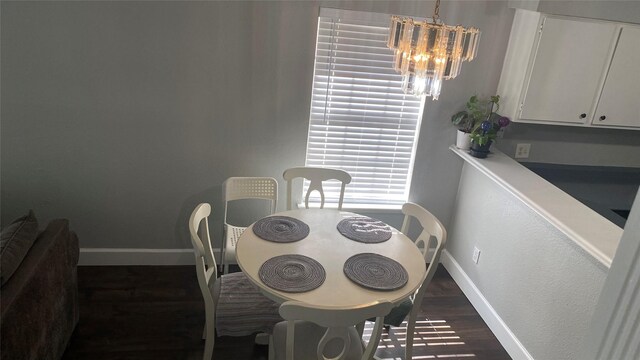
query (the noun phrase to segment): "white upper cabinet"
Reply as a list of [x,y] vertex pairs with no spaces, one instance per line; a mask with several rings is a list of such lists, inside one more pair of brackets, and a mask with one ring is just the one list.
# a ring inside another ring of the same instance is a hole
[[621,34],[604,85],[595,113],[592,125],[606,127],[640,127],[640,27],[623,26]]
[[640,68],[640,27],[610,22],[548,15],[517,9],[513,24],[498,90],[501,100],[501,110],[514,121],[542,124],[624,128],[629,129],[640,129]]
[[521,120],[563,122],[583,124],[591,119],[590,111],[595,97],[598,91],[600,81],[606,66],[616,30],[616,26],[609,23],[567,20],[562,18],[544,17],[542,21],[538,44],[524,95],[520,117]]

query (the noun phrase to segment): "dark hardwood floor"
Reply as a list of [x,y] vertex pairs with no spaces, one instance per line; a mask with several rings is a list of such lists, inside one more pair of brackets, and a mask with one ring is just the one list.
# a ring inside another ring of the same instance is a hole
[[[79,267],[80,319],[63,359],[202,359],[204,342],[201,338],[204,322],[204,307],[193,266],[110,266],[106,267]],[[508,355],[444,268],[440,267],[428,289],[418,321],[414,349],[414,359],[510,359]],[[215,344],[214,359],[266,360],[268,356],[267,346],[254,345],[253,337],[218,337]],[[391,328],[384,332],[377,355],[386,359],[402,359],[405,334],[405,328]]]

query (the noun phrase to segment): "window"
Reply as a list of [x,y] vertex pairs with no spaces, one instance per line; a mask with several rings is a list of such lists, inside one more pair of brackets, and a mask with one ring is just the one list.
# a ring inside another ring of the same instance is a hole
[[[386,47],[390,15],[330,9],[321,9],[319,18],[306,159],[307,166],[338,168],[349,172],[353,178],[346,191],[344,203],[346,207],[388,207],[400,205],[407,201],[424,99],[404,94],[401,89],[402,77],[393,70],[393,52]],[[327,202],[337,199],[340,189],[338,183],[325,186]]]

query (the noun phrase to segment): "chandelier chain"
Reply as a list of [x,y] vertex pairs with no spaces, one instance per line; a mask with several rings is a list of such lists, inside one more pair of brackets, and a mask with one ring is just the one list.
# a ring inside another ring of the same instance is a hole
[[433,17],[434,24],[435,23],[439,20],[440,0],[436,0]]

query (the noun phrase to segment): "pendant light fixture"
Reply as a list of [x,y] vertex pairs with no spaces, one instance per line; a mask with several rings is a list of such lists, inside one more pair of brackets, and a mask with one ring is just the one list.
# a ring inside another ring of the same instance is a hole
[[480,35],[480,31],[473,27],[465,28],[459,25],[451,26],[444,24],[439,18],[440,0],[436,0],[434,12],[431,21],[427,20],[422,21],[404,17],[392,16],[389,33],[388,47],[395,51],[394,64],[394,69],[403,75],[402,89],[405,93],[420,96],[431,96],[434,100],[438,100],[443,80],[453,79],[459,74],[464,61],[472,61],[476,55]]

